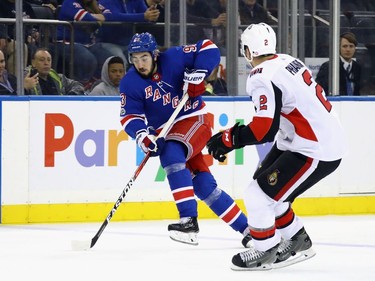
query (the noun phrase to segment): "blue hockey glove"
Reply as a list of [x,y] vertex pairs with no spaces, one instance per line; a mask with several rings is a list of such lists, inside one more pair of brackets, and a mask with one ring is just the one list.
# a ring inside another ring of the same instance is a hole
[[138,145],[142,150],[145,153],[151,152],[150,155],[152,157],[160,155],[161,152],[165,142],[165,138],[156,138],[157,134],[155,130],[151,127],[146,128],[148,129],[144,129],[137,132],[136,137],[136,141]]
[[188,89],[187,91],[189,95],[189,97],[193,98],[202,95],[205,91],[205,84],[204,80],[206,76],[207,72],[207,70],[199,69],[195,70],[186,70],[184,74],[184,82],[189,84],[188,85]]

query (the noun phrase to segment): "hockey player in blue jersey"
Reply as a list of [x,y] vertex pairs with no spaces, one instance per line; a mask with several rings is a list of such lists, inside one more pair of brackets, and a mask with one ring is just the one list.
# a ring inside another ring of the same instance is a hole
[[[196,196],[207,204],[212,211],[235,230],[243,234],[242,244],[247,247],[251,238],[248,232],[247,218],[234,201],[226,192],[218,188],[215,180],[203,158],[202,150],[212,134],[211,125],[206,113],[205,104],[201,96],[205,92],[204,80],[220,62],[220,54],[216,45],[209,40],[203,40],[191,45],[170,48],[164,52],[159,52],[154,36],[149,33],[141,33],[133,36],[128,47],[129,61],[133,65],[129,70],[120,83],[121,104],[121,123],[125,131],[130,137],[135,138],[138,145],[146,153],[151,151],[153,156],[159,156],[161,164],[167,175],[168,182],[180,216],[180,222],[168,225],[169,237],[175,241],[198,245],[197,234],[199,230],[197,219],[197,207]],[[155,140],[155,137],[172,114],[183,95],[183,89],[184,81],[191,81],[200,78],[201,84],[188,84],[189,99],[184,107],[177,117],[166,137]]]

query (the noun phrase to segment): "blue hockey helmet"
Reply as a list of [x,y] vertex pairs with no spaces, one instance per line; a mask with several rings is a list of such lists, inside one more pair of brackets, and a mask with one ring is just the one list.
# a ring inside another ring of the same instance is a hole
[[129,59],[131,62],[130,58],[132,53],[145,52],[151,52],[153,58],[157,53],[158,52],[157,45],[155,38],[153,35],[147,32],[143,32],[145,33],[136,33],[132,38],[128,46],[128,51]]

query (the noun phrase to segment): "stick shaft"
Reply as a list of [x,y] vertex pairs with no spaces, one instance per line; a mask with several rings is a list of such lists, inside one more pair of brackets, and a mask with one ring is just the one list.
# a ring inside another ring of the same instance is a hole
[[[136,179],[151,156],[149,151],[145,156],[142,161],[125,187],[109,213],[96,234],[91,240],[90,249],[94,246],[104,230],[122,202],[128,192],[134,183]],[[183,96],[178,105],[168,120],[165,124],[162,130],[158,136],[158,138],[163,137],[167,134],[179,113],[182,109],[189,97],[186,91],[186,86],[184,86],[184,92]]]

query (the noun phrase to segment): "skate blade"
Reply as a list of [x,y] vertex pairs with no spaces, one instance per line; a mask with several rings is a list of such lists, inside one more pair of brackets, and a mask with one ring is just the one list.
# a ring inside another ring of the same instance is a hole
[[197,233],[185,233],[177,231],[169,231],[169,235],[171,239],[177,242],[193,245],[198,245]]
[[248,267],[240,267],[233,264],[231,264],[231,269],[235,271],[265,271],[273,269],[271,264],[264,264],[260,266],[256,267],[246,268]]
[[292,265],[309,259],[315,256],[316,254],[316,252],[311,248],[308,249],[304,251],[302,251],[282,262],[272,264],[272,268],[275,269],[286,267]]

